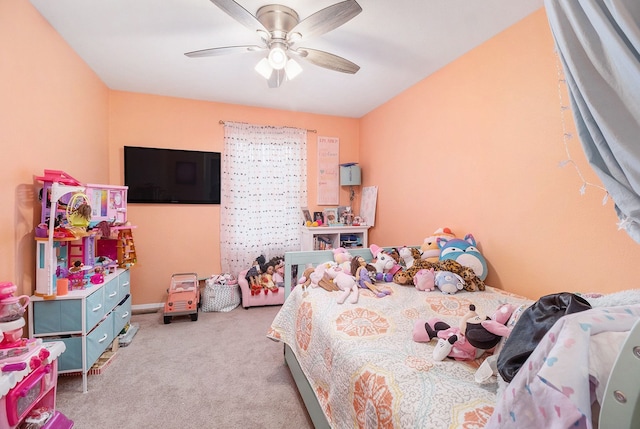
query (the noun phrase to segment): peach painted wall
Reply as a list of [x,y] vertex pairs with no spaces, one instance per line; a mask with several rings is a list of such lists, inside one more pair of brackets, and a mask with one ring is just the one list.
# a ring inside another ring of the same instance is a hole
[[[222,151],[224,130],[219,120],[298,127],[318,131],[308,134],[308,199],[310,210],[316,209],[316,194],[317,136],[331,136],[340,138],[340,162],[357,161],[359,134],[359,120],[353,119],[291,112],[114,91],[110,97],[109,147],[111,158],[111,180],[123,184],[123,146],[140,146],[199,150]],[[139,263],[132,269],[133,305],[163,302],[172,272],[195,272],[204,277],[220,272],[219,228],[220,210],[217,205],[169,205],[131,204],[128,210],[129,220],[138,227],[133,231]],[[341,204],[348,203],[348,191],[341,190]]]
[[[316,136],[335,136],[341,138],[340,162],[361,161],[365,185],[379,185],[377,221],[370,241],[382,245],[418,243],[439,226],[450,226],[459,236],[472,231],[490,264],[488,283],[532,297],[561,290],[610,291],[634,287],[633,278],[623,276],[640,256],[640,247],[617,229],[611,201],[602,207],[603,191],[590,186],[583,197],[579,192],[582,183],[572,167],[557,167],[566,158],[553,43],[543,9],[359,120],[109,91],[26,0],[0,1],[0,48],[7,59],[0,61],[0,137],[4,163],[0,175],[0,222],[0,279],[16,282],[24,294],[32,292],[35,256],[33,234],[39,213],[34,177],[47,168],[63,170],[85,182],[122,184],[122,146],[133,145],[220,150],[223,132],[219,119],[317,129],[318,134],[309,134],[309,207],[315,209]],[[171,273],[190,269],[205,275],[219,270],[218,207],[132,205],[128,216],[139,228],[134,232],[140,262],[133,270],[134,304],[161,303]],[[589,182],[599,183],[587,165],[576,138],[569,142],[573,157]],[[609,282],[610,273],[620,273],[615,283]],[[342,190],[341,203],[348,202],[348,193]]]
[[[579,193],[582,183],[572,166],[560,168],[559,163],[566,159],[557,68],[553,42],[545,13],[542,9],[362,118],[360,157],[363,170],[368,172],[364,185],[380,186],[376,223],[369,241],[380,245],[417,244],[439,227],[448,226],[459,236],[473,233],[490,266],[487,283],[534,298],[557,291],[613,291],[637,287],[635,277],[626,274],[640,258],[640,247],[622,231],[618,231],[612,202],[602,205],[604,191],[589,185],[584,196]],[[588,182],[600,183],[586,161],[576,138],[568,141],[570,153]],[[566,126],[573,131],[570,112],[566,112]],[[563,90],[565,105],[569,102]]]
[[39,222],[40,211],[37,190],[41,183],[34,180],[35,176],[43,174],[43,169],[58,169],[86,182],[107,183],[108,175],[107,127],[108,123],[108,89],[30,4],[27,0],[0,1],[0,51],[2,55],[0,62],[0,147],[2,151],[2,165],[0,178],[0,281],[10,281],[18,285],[18,293],[30,294],[34,288],[35,256],[34,226]]

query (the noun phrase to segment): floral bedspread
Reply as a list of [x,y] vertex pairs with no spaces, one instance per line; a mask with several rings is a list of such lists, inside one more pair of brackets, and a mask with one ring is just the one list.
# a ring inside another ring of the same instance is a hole
[[493,412],[496,399],[496,383],[477,384],[473,376],[484,358],[463,362],[451,360],[434,361],[432,356],[435,340],[430,343],[417,343],[412,340],[412,331],[416,320],[438,317],[451,325],[457,325],[472,303],[479,314],[491,315],[499,305],[508,302],[518,305],[531,301],[491,287],[482,292],[460,292],[454,295],[445,295],[438,291],[424,292],[411,287],[387,283],[394,293],[382,298],[375,297],[371,291],[361,289],[358,304],[336,304],[338,292],[328,292],[320,288],[303,290],[300,286],[294,289],[273,321],[267,337],[289,344],[312,387],[330,425],[334,428],[415,428],[434,429],[483,427]]

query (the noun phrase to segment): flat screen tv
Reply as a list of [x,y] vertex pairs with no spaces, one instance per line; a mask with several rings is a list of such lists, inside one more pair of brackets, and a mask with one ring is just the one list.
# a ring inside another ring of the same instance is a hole
[[212,152],[124,146],[124,184],[128,186],[127,203],[200,204],[220,204],[220,182],[221,154],[217,152]]

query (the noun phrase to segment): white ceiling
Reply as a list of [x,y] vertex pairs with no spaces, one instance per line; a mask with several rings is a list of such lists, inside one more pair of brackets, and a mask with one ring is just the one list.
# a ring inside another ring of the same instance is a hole
[[[189,58],[182,54],[194,50],[233,45],[260,44],[257,36],[207,0],[30,0],[35,7],[110,89],[226,103],[359,118],[480,44],[543,6],[542,0],[359,0],[362,12],[344,25],[326,34],[304,41],[301,46],[327,51],[353,61],[362,68],[354,75],[344,74],[316,66],[301,59],[303,74],[273,90],[253,68],[265,52],[252,52],[205,58]],[[302,19],[340,0],[283,0],[278,3],[295,9]],[[253,14],[269,0],[237,0],[240,5]]]

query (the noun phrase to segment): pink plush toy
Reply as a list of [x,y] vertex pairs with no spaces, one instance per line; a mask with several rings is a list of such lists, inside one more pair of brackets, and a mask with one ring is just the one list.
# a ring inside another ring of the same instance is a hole
[[334,259],[337,264],[345,271],[349,271],[351,267],[351,261],[353,257],[345,248],[339,247],[334,250]]
[[413,278],[413,282],[417,290],[424,291],[431,291],[435,290],[435,272],[433,268],[428,269],[421,269],[417,271]]
[[475,305],[469,305],[470,311],[462,318],[460,327],[452,327],[445,322],[436,318],[426,320],[416,320],[413,331],[413,340],[417,342],[429,342],[435,338],[439,339],[433,351],[433,360],[440,361],[449,356],[457,360],[473,360],[479,357],[486,351],[494,348],[502,337],[508,337],[510,330],[506,325],[515,308],[510,304],[504,304],[497,309],[492,318],[482,318],[475,311]]
[[331,279],[333,279],[333,283],[338,286],[341,292],[337,300],[338,304],[343,304],[349,297],[349,302],[353,304],[357,303],[359,296],[359,287],[354,277],[346,273],[339,267],[331,267],[326,270],[326,272]]

